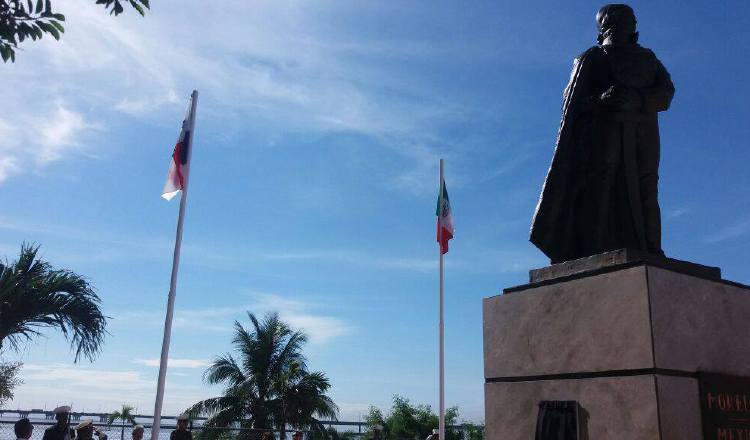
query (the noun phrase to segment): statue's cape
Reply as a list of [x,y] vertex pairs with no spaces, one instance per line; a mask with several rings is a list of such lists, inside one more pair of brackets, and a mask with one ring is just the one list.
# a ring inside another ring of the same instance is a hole
[[580,103],[589,95],[588,88],[591,65],[595,59],[602,57],[602,48],[594,46],[576,58],[569,83],[564,91],[561,123],[559,128],[554,155],[533,217],[530,236],[530,241],[546,254],[554,262],[564,261],[574,254],[575,238],[575,208],[583,188],[583,183],[578,168],[581,164],[580,156],[585,149],[585,145],[575,145],[582,140],[580,136],[573,136],[580,109]]

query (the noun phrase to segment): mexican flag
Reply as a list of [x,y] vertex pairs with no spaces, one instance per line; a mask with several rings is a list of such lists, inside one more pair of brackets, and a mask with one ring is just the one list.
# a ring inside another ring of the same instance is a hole
[[437,202],[436,217],[437,215],[437,241],[440,245],[441,254],[447,253],[449,248],[448,241],[453,238],[454,228],[452,218],[452,212],[446,187],[444,180],[441,180],[440,189]]

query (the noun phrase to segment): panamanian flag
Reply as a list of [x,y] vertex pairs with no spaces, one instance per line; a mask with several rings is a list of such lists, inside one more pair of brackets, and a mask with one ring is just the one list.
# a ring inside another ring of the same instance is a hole
[[453,238],[454,228],[452,218],[452,213],[447,190],[444,180],[441,179],[440,186],[440,191],[438,196],[436,213],[437,219],[437,241],[440,245],[440,250],[441,254],[447,253],[449,248],[448,241]]
[[188,178],[191,141],[192,136],[190,122],[192,118],[190,113],[192,108],[192,95],[187,110],[186,116],[182,123],[182,128],[174,148],[172,159],[167,178],[162,193],[162,197],[167,200],[171,200],[178,192],[184,189]]

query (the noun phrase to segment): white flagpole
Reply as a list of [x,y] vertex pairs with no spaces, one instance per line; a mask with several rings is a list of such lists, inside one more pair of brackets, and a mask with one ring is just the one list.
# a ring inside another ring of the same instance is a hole
[[[159,436],[161,416],[170,343],[178,272],[186,201],[189,178],[189,171],[184,180],[181,196],[175,243],[166,317],[165,320],[159,372],[152,429],[152,440],[158,440]],[[188,151],[187,163],[189,167],[192,152],[192,147],[195,131],[195,116],[198,94],[195,89],[191,97],[191,105],[189,126]]]
[[[445,440],[445,414],[444,391],[444,274],[444,255],[442,251],[442,227],[439,227],[440,241],[439,252],[440,256],[439,263],[440,296],[439,305],[439,375],[439,440]],[[444,160],[440,158],[440,185],[439,189],[440,207],[442,210],[443,202],[444,169]],[[438,214],[442,215],[442,211]]]

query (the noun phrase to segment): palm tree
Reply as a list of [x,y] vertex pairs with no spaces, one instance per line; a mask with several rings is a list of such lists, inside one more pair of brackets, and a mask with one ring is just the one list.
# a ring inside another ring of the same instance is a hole
[[52,268],[49,263],[37,258],[38,247],[22,245],[20,256],[16,262],[0,262],[0,351],[6,342],[16,352],[20,347],[21,342],[30,340],[34,336],[39,335],[42,328],[51,327],[59,329],[70,343],[75,352],[74,362],[78,361],[82,356],[93,361],[103,344],[105,334],[106,318],[99,309],[100,300],[93,288],[85,278],[71,271]]
[[275,407],[277,411],[275,415],[280,431],[280,437],[284,440],[286,432],[285,428],[288,423],[295,429],[312,431],[326,439],[329,432],[317,418],[336,419],[337,415],[337,406],[325,393],[330,387],[330,383],[325,375],[321,372],[308,372],[294,362],[286,373],[282,375],[275,385],[277,396]]
[[133,413],[134,407],[129,405],[123,404],[121,410],[114,412],[108,415],[107,422],[108,425],[112,425],[118,419],[122,421],[121,428],[121,440],[124,440],[124,433],[125,423],[129,422],[133,425],[137,424]]
[[209,417],[200,433],[201,438],[214,439],[226,432],[225,428],[236,425],[243,429],[238,437],[249,438],[252,430],[263,430],[275,427],[281,431],[281,438],[285,439],[285,428],[287,424],[295,427],[313,429],[319,425],[317,417],[335,418],[339,409],[325,393],[331,386],[323,372],[308,373],[302,349],[307,340],[303,332],[293,330],[279,318],[277,313],[270,313],[260,322],[254,314],[247,312],[252,327],[247,329],[235,321],[235,333],[232,342],[238,353],[236,358],[230,354],[217,357],[204,374],[204,381],[210,384],[224,384],[225,388],[223,395],[198,402],[187,410],[192,416],[204,415]]

